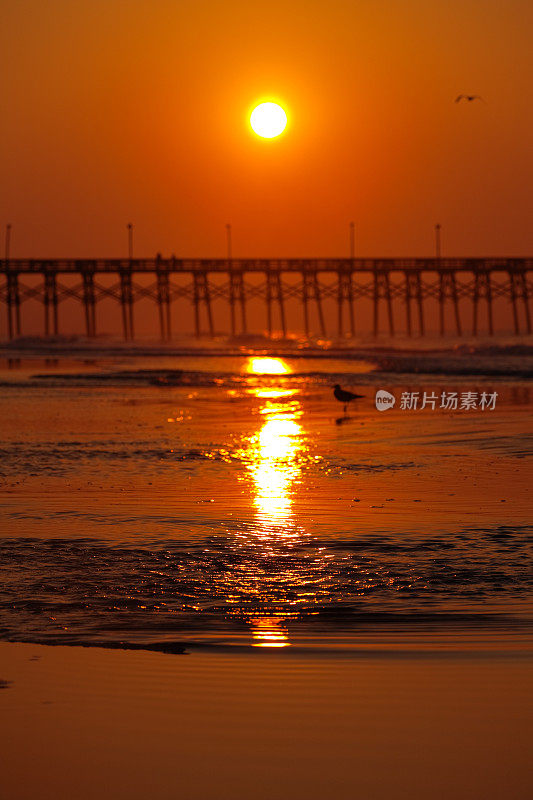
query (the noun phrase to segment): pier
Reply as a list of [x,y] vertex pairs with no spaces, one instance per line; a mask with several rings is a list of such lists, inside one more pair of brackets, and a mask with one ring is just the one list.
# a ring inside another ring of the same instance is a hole
[[[145,297],[153,301],[162,341],[172,338],[171,307],[178,303],[191,303],[194,313],[194,331],[196,335],[221,333],[215,324],[215,307],[220,301],[229,307],[230,334],[248,333],[247,303],[257,298],[265,304],[268,334],[279,331],[285,336],[288,331],[286,299],[296,299],[301,309],[301,324],[306,334],[356,336],[359,302],[364,299],[372,304],[372,331],[376,337],[381,331],[393,336],[400,329],[408,335],[425,335],[427,328],[426,305],[429,298],[437,302],[439,334],[476,335],[480,332],[480,315],[484,316],[484,329],[490,335],[495,333],[493,302],[502,297],[510,306],[515,334],[531,333],[530,297],[532,289],[533,258],[390,258],[190,259],[158,256],[154,258],[99,259],[5,259],[0,266],[0,303],[7,311],[7,331],[10,339],[23,335],[20,306],[29,300],[36,300],[43,305],[43,333],[50,336],[60,334],[60,306],[67,299],[78,301],[83,312],[85,332],[88,337],[97,336],[97,310],[99,302],[110,297],[121,310],[123,336],[127,341],[135,338],[135,304]],[[332,299],[337,306],[336,330],[327,331],[323,302]],[[446,330],[446,308],[453,310],[453,330]],[[314,307],[318,330],[311,331],[310,311]],[[112,283],[102,283],[102,276],[112,277]]]

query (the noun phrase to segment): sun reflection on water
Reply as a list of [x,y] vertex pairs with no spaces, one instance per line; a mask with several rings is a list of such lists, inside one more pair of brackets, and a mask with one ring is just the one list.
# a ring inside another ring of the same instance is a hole
[[264,423],[258,434],[250,444],[250,462],[249,469],[254,485],[253,502],[258,514],[258,519],[267,533],[272,534],[272,527],[276,527],[278,535],[283,533],[283,526],[292,519],[292,500],[293,486],[301,471],[297,458],[303,447],[301,439],[303,426],[296,420],[299,412],[291,408],[281,412],[278,405],[268,402],[261,412],[266,418]]
[[285,397],[290,397],[295,395],[297,390],[293,389],[277,387],[271,387],[267,388],[256,388],[248,390],[248,393],[253,395],[258,398],[263,399],[277,399]]
[[284,647],[290,645],[286,621],[298,615],[298,601],[299,571],[294,549],[306,538],[305,533],[294,518],[293,500],[302,476],[302,464],[308,454],[309,448],[301,421],[303,410],[296,389],[289,387],[287,378],[291,371],[289,365],[281,359],[257,357],[249,359],[244,368],[249,377],[247,393],[262,402],[256,413],[260,424],[256,433],[248,439],[240,454],[246,471],[255,523],[250,531],[238,536],[241,553],[248,551],[247,568],[240,578],[240,593],[244,592],[254,611],[241,606],[242,612],[250,627],[254,646],[263,647]]
[[255,617],[250,619],[250,623],[253,640],[253,646],[258,647],[280,648],[290,646],[287,629],[284,624],[284,618],[264,616],[266,617]]
[[290,368],[286,362],[283,359],[270,357],[251,357],[246,364],[246,370],[249,374],[256,375],[282,375],[290,373]]

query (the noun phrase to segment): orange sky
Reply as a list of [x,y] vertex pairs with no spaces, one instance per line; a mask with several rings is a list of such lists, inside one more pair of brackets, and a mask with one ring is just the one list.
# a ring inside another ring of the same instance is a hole
[[[356,220],[357,255],[424,255],[433,253],[433,223],[443,223],[443,253],[453,255],[497,254],[530,255],[533,251],[532,204],[533,63],[531,41],[533,6],[526,0],[449,0],[429,3],[418,0],[249,3],[229,0],[79,0],[4,0],[0,41],[2,107],[0,225],[13,224],[12,256],[117,256],[127,254],[126,222],[135,224],[135,254],[225,255],[225,222],[233,223],[234,256],[348,255],[348,222]],[[266,142],[252,135],[246,117],[256,101],[278,98],[290,113],[291,127],[282,138]],[[481,93],[488,103],[454,104],[459,92]]]

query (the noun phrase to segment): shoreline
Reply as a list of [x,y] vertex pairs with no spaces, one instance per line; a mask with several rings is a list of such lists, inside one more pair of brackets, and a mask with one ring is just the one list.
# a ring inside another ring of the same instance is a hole
[[531,619],[525,618],[523,622],[523,630],[517,629],[503,633],[499,630],[483,630],[483,636],[473,629],[464,631],[458,635],[414,631],[382,632],[368,632],[357,641],[335,642],[313,638],[310,644],[296,640],[281,646],[238,642],[180,641],[163,640],[150,642],[141,642],[118,640],[65,640],[59,637],[54,641],[0,638],[0,645],[29,646],[49,648],[72,648],[152,653],[167,655],[190,655],[194,654],[263,657],[275,659],[308,658],[343,659],[356,661],[372,659],[388,661],[401,660],[524,660],[533,659],[533,645],[531,637]]

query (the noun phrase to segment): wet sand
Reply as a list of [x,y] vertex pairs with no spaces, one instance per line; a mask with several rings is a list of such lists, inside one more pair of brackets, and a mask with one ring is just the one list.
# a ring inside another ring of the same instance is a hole
[[11,684],[0,691],[0,713],[4,734],[2,748],[2,796],[9,800],[76,798],[80,800],[134,800],[138,798],[204,800],[208,798],[317,800],[329,796],[339,800],[397,798],[444,800],[526,800],[530,795],[530,749],[532,713],[531,660],[468,658],[424,658],[420,652],[413,658],[295,655],[287,653],[200,653],[175,655],[1,643],[0,648],[0,677]]

